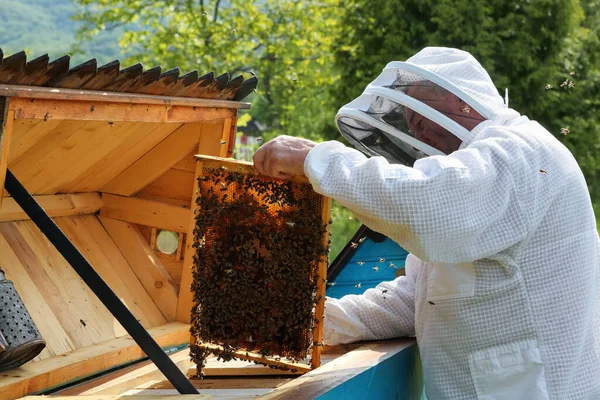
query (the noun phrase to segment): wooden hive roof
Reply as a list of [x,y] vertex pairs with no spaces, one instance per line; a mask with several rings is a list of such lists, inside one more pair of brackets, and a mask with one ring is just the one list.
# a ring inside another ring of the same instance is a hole
[[151,95],[241,101],[256,88],[258,81],[256,76],[246,79],[241,75],[231,79],[228,72],[216,77],[213,71],[200,77],[197,70],[181,75],[178,67],[163,72],[160,66],[147,69],[140,63],[122,69],[118,59],[99,67],[95,58],[70,68],[70,55],[65,55],[51,62],[47,53],[28,62],[25,50],[4,58],[2,49],[0,47],[0,83],[12,85],[31,86],[117,92]]

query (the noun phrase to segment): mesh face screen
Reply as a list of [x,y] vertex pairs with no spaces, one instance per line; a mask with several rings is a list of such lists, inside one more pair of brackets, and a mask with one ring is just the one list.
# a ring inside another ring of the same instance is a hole
[[[217,355],[225,360],[232,359],[231,351],[242,349],[266,356],[285,357],[293,361],[307,359],[312,347],[312,332],[315,321],[313,310],[315,305],[319,260],[328,255],[322,240],[327,226],[322,220],[323,197],[314,192],[309,183],[274,180],[230,169],[204,167],[202,176],[199,180],[198,210],[195,217],[194,244],[195,250],[193,276],[194,307],[192,311],[192,332],[196,346],[206,342],[220,345],[225,349]],[[200,371],[206,352],[196,347],[191,350]]]

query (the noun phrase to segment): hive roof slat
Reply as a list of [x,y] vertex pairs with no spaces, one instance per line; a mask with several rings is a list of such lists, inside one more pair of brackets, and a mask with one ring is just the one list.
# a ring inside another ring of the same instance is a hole
[[5,58],[0,47],[0,83],[10,85],[41,86],[54,88],[90,90],[164,96],[240,101],[256,87],[257,81],[255,76],[245,81],[242,75],[230,80],[229,72],[218,76],[211,72],[202,76],[195,70],[180,76],[180,68],[173,68],[161,74],[162,68],[158,66],[145,70],[142,64],[136,64],[121,70],[119,59],[98,67],[96,59],[91,59],[70,69],[70,56],[66,55],[50,62],[47,54],[37,58],[27,63],[26,53],[22,51]]

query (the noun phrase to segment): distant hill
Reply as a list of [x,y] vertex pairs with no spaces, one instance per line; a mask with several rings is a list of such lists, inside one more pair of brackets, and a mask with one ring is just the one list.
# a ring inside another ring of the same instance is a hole
[[[32,59],[48,52],[51,60],[70,53],[75,43],[75,35],[81,24],[70,18],[78,12],[79,6],[71,0],[0,0],[0,46],[6,56],[22,50],[27,50],[28,59]],[[72,60],[72,65],[94,57],[98,59],[99,65],[117,59],[123,60],[125,56],[120,52],[118,41],[122,31],[100,33],[93,42],[85,43],[81,46],[84,54],[75,55]]]

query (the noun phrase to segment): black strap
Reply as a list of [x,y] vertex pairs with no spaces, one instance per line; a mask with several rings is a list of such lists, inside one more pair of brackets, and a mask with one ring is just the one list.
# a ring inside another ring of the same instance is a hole
[[6,173],[5,187],[8,192],[48,239],[68,262],[111,313],[175,388],[182,394],[198,394],[198,392],[187,378],[177,367],[134,316],[126,307],[80,252],[60,229],[50,217],[8,169]]

